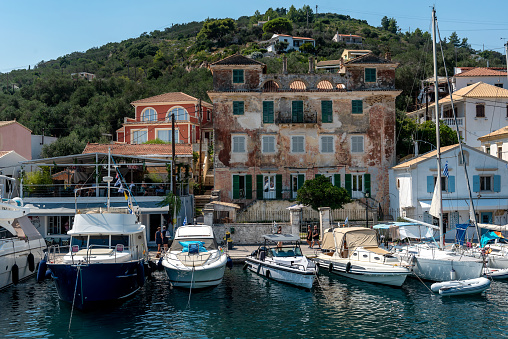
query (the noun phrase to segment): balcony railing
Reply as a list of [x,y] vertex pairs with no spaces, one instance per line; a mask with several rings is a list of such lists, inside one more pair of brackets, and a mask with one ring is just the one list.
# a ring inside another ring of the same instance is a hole
[[[75,195],[81,197],[107,197],[107,189],[103,182],[97,191],[95,184],[62,184],[40,185],[33,185],[23,184],[23,198],[63,197],[74,197]],[[171,184],[166,182],[161,183],[139,183],[127,184],[127,188],[131,190],[132,195],[136,197],[147,196],[164,196],[171,190]],[[189,183],[176,183],[177,196],[189,195]],[[111,184],[111,197],[124,195],[117,185]],[[126,188],[124,183],[124,190]]]
[[[455,119],[453,118],[442,118],[441,120],[448,126],[455,126]],[[456,118],[456,121],[458,126],[462,126],[463,124],[463,119],[465,118]]]
[[294,117],[291,113],[287,114],[280,114],[276,120],[276,123],[281,124],[290,124],[311,123],[317,123],[317,112],[304,112],[303,116],[299,117]]

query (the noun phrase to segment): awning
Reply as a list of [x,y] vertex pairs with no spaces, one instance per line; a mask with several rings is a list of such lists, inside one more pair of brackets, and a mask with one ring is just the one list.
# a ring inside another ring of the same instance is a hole
[[[24,206],[30,208],[29,216],[46,216],[69,215],[75,215],[75,203],[29,203]],[[168,207],[158,207],[155,202],[139,202],[137,205],[141,214],[164,214],[168,212]],[[89,208],[93,208],[106,207],[104,203],[89,203],[87,204],[79,204],[78,207]],[[110,206],[119,208],[126,207],[126,203],[119,203],[111,202]]]
[[[473,199],[473,202],[475,209],[482,210],[499,210],[508,209],[508,199],[497,198],[481,198],[479,199]],[[443,212],[458,211],[469,211],[469,199],[443,199]],[[430,209],[431,200],[420,200],[419,202],[421,207],[424,209]]]

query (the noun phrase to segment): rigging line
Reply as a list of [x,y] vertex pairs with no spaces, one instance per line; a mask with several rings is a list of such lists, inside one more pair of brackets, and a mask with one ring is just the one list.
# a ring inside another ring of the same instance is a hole
[[[476,212],[474,207],[472,195],[470,186],[468,173],[467,169],[467,165],[465,161],[464,151],[462,145],[463,144],[460,139],[459,128],[457,122],[457,117],[455,113],[455,107],[454,107],[451,83],[449,79],[448,72],[446,67],[446,63],[444,55],[444,51],[442,46],[442,42],[438,25],[438,22],[436,18],[436,25],[437,31],[439,38],[440,43],[441,51],[447,84],[450,94],[450,99],[452,107],[452,113],[454,117],[456,133],[459,143],[459,148],[462,161],[464,169],[465,176],[467,189],[468,194],[470,203],[471,203],[470,218],[473,223],[475,227],[476,233],[479,242],[480,239],[480,231],[476,221]],[[438,116],[436,113],[436,121]],[[437,174],[441,177],[441,173]],[[439,122],[436,123],[439,124]]]
[[77,274],[75,288],[72,305],[71,309],[71,313],[69,322],[68,333],[70,333],[71,326],[73,314],[75,302],[77,288],[80,271],[81,266],[78,263],[77,268]]
[[190,284],[189,293],[187,308],[191,309],[190,308],[190,303],[192,291],[193,281],[193,279],[195,268],[193,263],[192,272]]

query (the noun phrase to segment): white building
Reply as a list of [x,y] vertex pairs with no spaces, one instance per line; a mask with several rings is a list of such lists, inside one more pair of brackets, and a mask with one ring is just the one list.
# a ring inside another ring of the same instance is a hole
[[305,43],[311,43],[315,48],[315,40],[311,38],[303,37],[296,37],[288,35],[282,34],[274,34],[270,40],[270,44],[267,48],[268,52],[276,52],[275,45],[279,42],[287,42],[288,44],[286,51],[293,49],[298,51],[300,46]]
[[[508,162],[502,160],[471,147],[463,145],[469,179],[477,221],[484,223],[491,223],[502,225],[508,223]],[[428,213],[431,203],[436,179],[438,175],[437,170],[436,151],[434,150],[423,155],[390,168],[390,195],[393,194],[394,198],[390,199],[392,208],[398,209],[400,215],[429,223],[437,224],[437,220]],[[469,222],[469,197],[465,178],[465,174],[460,155],[459,144],[441,148],[442,168],[448,163],[449,178],[442,176],[443,192],[443,220],[447,230],[446,239],[455,239],[455,224],[465,224]]]
[[478,138],[481,143],[481,149],[485,152],[493,156],[497,157],[506,161],[508,161],[508,125],[502,128],[484,136]]
[[361,36],[350,34],[340,34],[337,32],[332,39],[332,41],[337,42],[342,42],[348,44],[362,44],[363,39]]
[[[508,125],[508,89],[502,88],[481,82],[471,85],[458,90],[452,94],[459,133],[465,143],[472,147],[480,147],[482,143],[477,139],[503,127]],[[439,111],[440,120],[455,130],[455,121],[451,103],[451,98],[448,96],[439,101]],[[406,114],[410,117],[415,118],[418,122],[422,123],[427,120],[435,121],[435,103],[428,106],[428,114],[426,114],[426,107]]]
[[455,74],[453,80],[453,90],[456,91],[463,88],[479,82],[485,83],[502,88],[508,89],[508,80],[507,73],[505,68],[493,67],[455,67]]

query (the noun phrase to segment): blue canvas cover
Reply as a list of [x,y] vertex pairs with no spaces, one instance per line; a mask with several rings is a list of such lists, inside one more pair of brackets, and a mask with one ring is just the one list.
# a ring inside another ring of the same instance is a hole
[[481,248],[485,247],[485,246],[488,242],[489,241],[497,238],[501,238],[493,231],[489,231],[489,232],[482,235],[480,245],[481,243]]
[[462,245],[464,244],[464,241],[467,229],[470,225],[468,224],[457,224],[456,227],[456,232],[455,243]]
[[191,253],[197,253],[195,252],[194,252],[197,245],[198,251],[199,252],[207,252],[207,250],[204,246],[205,243],[201,241],[181,241],[179,242],[182,246],[183,247],[182,252],[189,252],[189,248],[191,248]]

